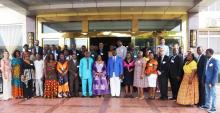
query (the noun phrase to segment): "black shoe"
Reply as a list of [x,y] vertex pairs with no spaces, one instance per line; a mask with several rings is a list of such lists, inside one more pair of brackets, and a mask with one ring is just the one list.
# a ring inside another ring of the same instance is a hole
[[169,100],[176,100],[176,98],[172,97],[173,98],[169,98]]
[[164,98],[162,97],[158,98],[161,100]]
[[204,109],[208,110],[209,108],[205,106],[201,106],[198,108],[203,109]]
[[160,100],[168,100],[168,98],[166,97],[160,97]]
[[168,98],[164,98],[161,100],[168,100]]
[[134,98],[134,96],[132,95],[130,95],[129,98]]
[[211,109],[207,111],[209,112],[207,113],[216,113],[216,109]]
[[125,95],[124,98],[129,98],[129,95]]

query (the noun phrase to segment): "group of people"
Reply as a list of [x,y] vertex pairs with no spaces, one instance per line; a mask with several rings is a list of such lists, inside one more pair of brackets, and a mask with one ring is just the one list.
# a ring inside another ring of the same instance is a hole
[[[157,91],[160,91],[160,100],[168,100],[168,80],[170,82],[172,93],[172,100],[176,100],[177,103],[183,105],[194,105],[196,104],[201,108],[207,109],[211,112],[216,110],[216,84],[218,79],[219,65],[217,60],[213,56],[214,52],[213,49],[207,49],[204,54],[203,47],[198,47],[197,50],[198,57],[197,58],[192,50],[187,51],[186,55],[183,55],[180,51],[178,44],[173,45],[172,50],[173,55],[169,55],[169,47],[165,43],[165,39],[161,38],[160,43],[157,47],[156,51],[146,49],[138,50],[133,46],[125,47],[120,40],[117,43],[117,48],[110,46],[109,51],[106,50],[103,43],[99,43],[97,50],[91,45],[89,52],[85,46],[82,46],[81,50],[77,50],[75,44],[73,44],[70,50],[66,45],[62,51],[54,45],[47,45],[43,48],[39,46],[39,40],[35,41],[34,47],[30,48],[26,45],[24,45],[24,51],[15,50],[11,59],[8,51],[5,49],[1,63],[1,69],[3,81],[3,100],[7,100],[11,98],[23,98],[27,99],[36,96],[48,98],[65,97],[70,97],[79,96],[79,89],[81,86],[81,96],[85,97],[87,96],[91,97],[93,96],[102,97],[109,94],[113,97],[120,97],[122,83],[124,85],[125,93],[124,97],[129,98],[135,97],[133,91],[137,91],[136,99],[143,99],[147,98],[151,99],[155,99]],[[148,93],[146,98],[145,92],[147,88]],[[132,90],[134,86],[136,90]]]

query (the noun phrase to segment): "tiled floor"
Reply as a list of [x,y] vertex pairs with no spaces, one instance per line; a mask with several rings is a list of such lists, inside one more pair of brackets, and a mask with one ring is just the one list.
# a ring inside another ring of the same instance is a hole
[[[143,100],[124,98],[111,98],[107,97],[105,98],[77,98],[57,99],[53,99],[35,98],[28,100],[19,99],[15,100],[15,99],[8,101],[0,101],[0,113],[207,113],[206,111],[199,109],[196,107],[182,106],[178,105],[173,101],[167,100],[169,101],[153,100]],[[217,110],[219,110],[217,113],[220,113],[220,92],[218,90]]]

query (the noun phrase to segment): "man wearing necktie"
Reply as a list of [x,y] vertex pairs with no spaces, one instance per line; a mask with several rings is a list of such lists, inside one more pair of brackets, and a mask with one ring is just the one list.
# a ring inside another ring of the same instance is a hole
[[165,54],[164,48],[160,48],[159,50],[159,54],[158,63],[159,63],[158,68],[158,75],[159,87],[161,95],[160,99],[163,100],[167,100],[168,98],[168,82],[169,66],[169,57],[166,55]]
[[205,70],[207,59],[205,55],[203,53],[203,48],[201,47],[197,47],[198,60],[197,67],[197,72],[199,84],[199,101],[198,106],[201,107],[205,105]]
[[39,47],[39,40],[35,40],[34,45],[35,52],[38,54],[43,55],[43,49],[40,45]]
[[77,97],[79,93],[78,92],[79,84],[78,69],[78,63],[77,56],[74,52],[74,54],[72,54],[72,58],[71,59],[68,63],[69,65],[68,64],[69,68],[68,66],[69,70],[69,84],[70,94],[72,97],[75,96]]
[[181,55],[177,53],[179,53],[179,46],[177,46],[175,47],[174,45],[173,50],[173,56],[170,58],[169,63],[170,66],[169,71],[169,79],[171,84],[172,96],[171,100],[176,100],[177,98],[178,91],[180,86],[183,75],[183,59]]
[[72,47],[69,51],[69,52],[72,56],[74,53],[77,57],[78,62],[80,60],[80,56],[82,56],[79,50],[77,50],[76,45],[74,42],[71,47]]
[[102,56],[103,60],[107,63],[108,58],[108,54],[105,48],[104,49],[104,44],[103,43],[99,43],[99,47],[97,53],[97,54]]
[[[79,71],[79,75],[81,79],[82,83],[82,95],[83,97],[88,96],[92,97],[90,96],[92,96],[92,70],[93,60],[90,56],[90,52],[87,51],[84,53],[85,57],[80,60]],[[88,85],[88,95],[87,92],[87,83]]]
[[123,45],[122,41],[120,40],[117,41],[118,48],[116,50],[118,56],[119,56],[124,60],[126,56],[127,52],[127,48],[124,46]]
[[60,52],[57,50],[56,45],[52,45],[51,48],[51,52],[54,56],[55,60],[58,61],[59,59]]
[[115,97],[119,97],[120,95],[121,86],[121,82],[120,77],[122,77],[123,73],[123,61],[121,57],[117,56],[117,55],[116,51],[113,51],[113,55],[111,58],[110,56],[108,60],[107,71],[107,75],[110,79],[110,80],[111,96]]

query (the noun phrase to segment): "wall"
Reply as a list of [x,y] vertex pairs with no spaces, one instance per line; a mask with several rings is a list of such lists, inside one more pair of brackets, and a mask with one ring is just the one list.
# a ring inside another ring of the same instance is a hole
[[190,47],[190,30],[198,30],[199,28],[199,13],[189,13],[188,16],[188,38],[187,36],[188,41],[187,39],[188,45],[187,43],[189,49]]
[[2,6],[1,8],[0,6],[0,25],[1,29],[0,36],[0,49],[6,48],[10,52],[17,48],[21,49],[21,46],[26,43],[26,16],[15,11],[6,7]]
[[6,7],[0,7],[0,18],[1,16],[0,20],[0,24],[25,24],[26,20],[26,16],[19,13],[13,10]]
[[32,32],[36,33],[36,17],[34,16],[26,16],[26,32]]

